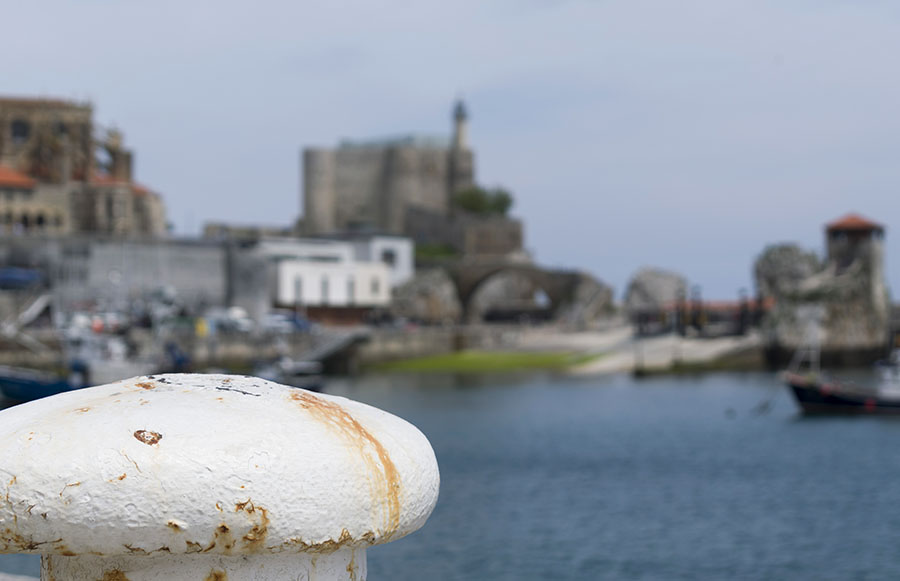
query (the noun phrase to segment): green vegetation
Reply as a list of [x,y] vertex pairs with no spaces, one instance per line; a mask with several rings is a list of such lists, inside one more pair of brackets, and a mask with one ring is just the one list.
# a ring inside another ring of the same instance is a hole
[[389,362],[376,365],[372,370],[382,372],[441,372],[464,373],[486,373],[531,370],[562,370],[586,363],[599,357],[599,355],[576,354],[565,352],[510,352],[488,351],[461,351],[453,353]]
[[475,214],[487,216],[492,215],[505,216],[513,204],[513,199],[510,193],[502,188],[495,188],[488,190],[475,186],[463,190],[457,193],[454,199],[455,205],[462,209]]
[[459,253],[456,249],[449,245],[443,244],[416,244],[415,249],[415,260],[420,261],[453,258],[459,257]]

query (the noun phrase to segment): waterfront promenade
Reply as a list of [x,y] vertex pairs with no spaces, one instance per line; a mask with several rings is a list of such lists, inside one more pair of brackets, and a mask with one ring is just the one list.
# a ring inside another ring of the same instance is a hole
[[683,337],[673,334],[638,338],[634,337],[632,326],[622,324],[597,331],[575,332],[559,332],[550,328],[529,330],[523,333],[519,341],[519,348],[523,350],[544,351],[568,351],[598,356],[572,369],[571,374],[584,376],[641,371],[662,372],[681,366],[690,367],[710,366],[723,359],[749,353],[759,352],[762,347],[762,338],[758,333],[752,332],[744,336],[732,336],[713,338]]

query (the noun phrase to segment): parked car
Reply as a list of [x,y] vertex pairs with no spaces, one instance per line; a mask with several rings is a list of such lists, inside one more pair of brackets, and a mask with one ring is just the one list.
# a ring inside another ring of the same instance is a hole
[[234,332],[243,333],[252,332],[256,327],[255,323],[249,316],[245,309],[238,307],[230,307],[228,308],[214,308],[210,309],[205,313],[205,317],[210,327],[219,332]]
[[272,333],[280,333],[284,334],[295,333],[304,333],[312,331],[314,325],[309,320],[294,312],[289,310],[273,310],[265,316],[261,326],[263,330]]

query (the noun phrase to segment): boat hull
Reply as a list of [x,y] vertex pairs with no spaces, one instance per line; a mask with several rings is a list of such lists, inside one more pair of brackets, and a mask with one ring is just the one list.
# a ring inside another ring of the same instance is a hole
[[0,392],[7,399],[20,402],[26,402],[62,393],[73,389],[67,379],[53,376],[44,377],[25,369],[3,368],[0,372]]
[[808,415],[836,415],[840,414],[851,415],[900,415],[900,398],[886,398],[874,392],[866,392],[848,388],[840,384],[824,382],[789,373],[786,380],[803,412]]

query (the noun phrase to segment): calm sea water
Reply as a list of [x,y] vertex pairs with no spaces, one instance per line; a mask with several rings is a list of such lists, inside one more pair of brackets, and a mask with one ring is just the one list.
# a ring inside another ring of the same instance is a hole
[[[551,376],[473,378],[434,376],[373,377],[332,383],[327,391],[370,403],[411,420],[431,439],[442,470],[441,498],[425,528],[406,538],[368,551],[370,580],[707,579],[800,579],[833,580],[897,578],[900,574],[900,553],[894,544],[900,528],[900,421],[869,418],[802,419],[787,393],[767,374],[717,374],[691,377],[569,379]],[[36,559],[2,558],[0,571],[37,574]],[[774,397],[769,413],[754,413],[759,403]]]

